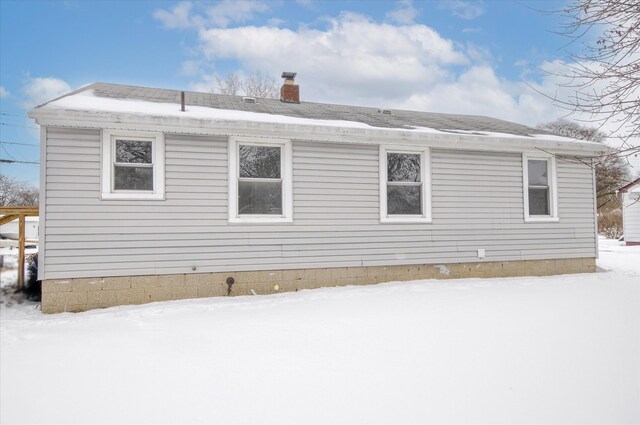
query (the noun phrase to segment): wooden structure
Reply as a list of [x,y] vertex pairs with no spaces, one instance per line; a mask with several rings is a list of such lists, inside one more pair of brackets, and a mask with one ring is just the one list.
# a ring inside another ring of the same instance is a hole
[[18,262],[18,289],[22,289],[24,285],[25,247],[25,217],[30,216],[39,216],[39,207],[35,206],[12,206],[10,207],[0,207],[0,225],[6,224],[15,220],[19,220],[19,235],[18,239],[19,243]]

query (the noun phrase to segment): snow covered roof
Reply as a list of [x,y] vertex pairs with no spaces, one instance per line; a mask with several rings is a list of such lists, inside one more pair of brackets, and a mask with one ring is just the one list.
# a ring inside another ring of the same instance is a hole
[[[437,132],[483,136],[506,135],[531,137],[550,136],[543,138],[568,141],[572,139],[559,138],[543,131],[518,124],[489,117],[382,109],[368,107],[328,104],[309,102],[287,103],[274,99],[257,98],[255,103],[246,103],[241,96],[234,96],[195,92],[185,92],[185,101],[188,115],[199,118],[228,119],[299,124],[326,125],[341,127],[397,129],[424,132]],[[82,109],[117,112],[143,112],[160,115],[184,116],[175,105],[180,105],[181,91],[175,90],[103,83],[95,83],[36,107],[33,112],[45,109]]]
[[244,97],[194,92],[185,92],[186,111],[181,111],[181,91],[103,83],[94,83],[32,109],[29,114],[39,125],[86,128],[107,128],[133,130],[162,131],[166,133],[283,138],[304,141],[336,143],[391,143],[410,146],[425,145],[435,148],[453,148],[519,152],[529,151],[591,156],[605,149],[602,144],[563,137],[507,121],[481,116],[446,114],[306,102],[288,103],[273,99],[256,98],[254,102],[246,102]]

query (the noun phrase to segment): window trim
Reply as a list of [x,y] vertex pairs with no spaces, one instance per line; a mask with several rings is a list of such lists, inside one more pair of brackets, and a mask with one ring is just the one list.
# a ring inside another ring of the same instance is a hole
[[[387,145],[380,145],[379,154],[379,162],[380,218],[381,223],[432,223],[431,206],[431,185],[432,185],[430,149],[427,147],[422,148],[406,147]],[[422,200],[422,215],[397,215],[389,216],[387,213],[387,180],[388,176],[387,153],[398,153],[419,154],[421,158]]]
[[[110,130],[105,129],[102,133],[101,160],[101,199],[106,200],[114,199],[123,200],[165,200],[165,145],[164,134],[160,132],[132,131]],[[152,146],[153,158],[152,162],[153,174],[153,191],[128,190],[113,190],[114,184],[113,180],[114,176],[115,152],[115,140],[121,138],[129,138],[133,140],[148,141],[152,141]]]
[[[228,221],[232,223],[293,223],[292,157],[292,144],[290,139],[281,139],[258,137],[230,137],[228,147]],[[239,158],[239,145],[269,146],[281,148],[281,170],[282,192],[282,215],[255,214],[238,215],[238,206]]]
[[[532,154],[522,153],[523,182],[524,222],[559,222],[558,212],[557,189],[557,182],[556,161],[554,155]],[[543,160],[547,161],[547,167],[549,190],[549,204],[550,215],[530,215],[529,210],[529,192],[528,169],[528,160]]]

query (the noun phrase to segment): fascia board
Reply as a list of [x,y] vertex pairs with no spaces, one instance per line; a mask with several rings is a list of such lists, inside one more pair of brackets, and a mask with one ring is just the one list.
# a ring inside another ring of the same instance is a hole
[[519,137],[482,136],[462,134],[434,133],[378,128],[358,128],[279,123],[270,123],[240,120],[211,120],[205,119],[159,116],[142,114],[60,109],[36,109],[29,111],[29,117],[36,120],[39,125],[46,126],[123,129],[130,130],[160,131],[170,133],[230,136],[264,136],[314,142],[383,144],[390,143],[411,146],[428,146],[433,148],[517,152],[544,152],[562,155],[593,156],[605,150],[606,146],[597,143],[581,141],[566,142],[562,141]]

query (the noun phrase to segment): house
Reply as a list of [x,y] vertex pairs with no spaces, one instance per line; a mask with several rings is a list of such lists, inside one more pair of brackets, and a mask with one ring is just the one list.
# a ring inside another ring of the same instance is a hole
[[30,110],[29,114],[41,127],[41,241],[39,274],[43,282],[43,312],[79,311],[93,308],[182,298],[269,293],[327,286],[429,278],[481,277],[594,272],[597,247],[593,170],[588,164],[601,145],[554,136],[522,125],[491,118],[303,102],[293,73],[285,74],[280,100],[262,99],[100,83],[90,85]]
[[627,245],[640,245],[640,178],[635,180],[619,189],[619,191],[622,195],[623,229],[624,239]]

